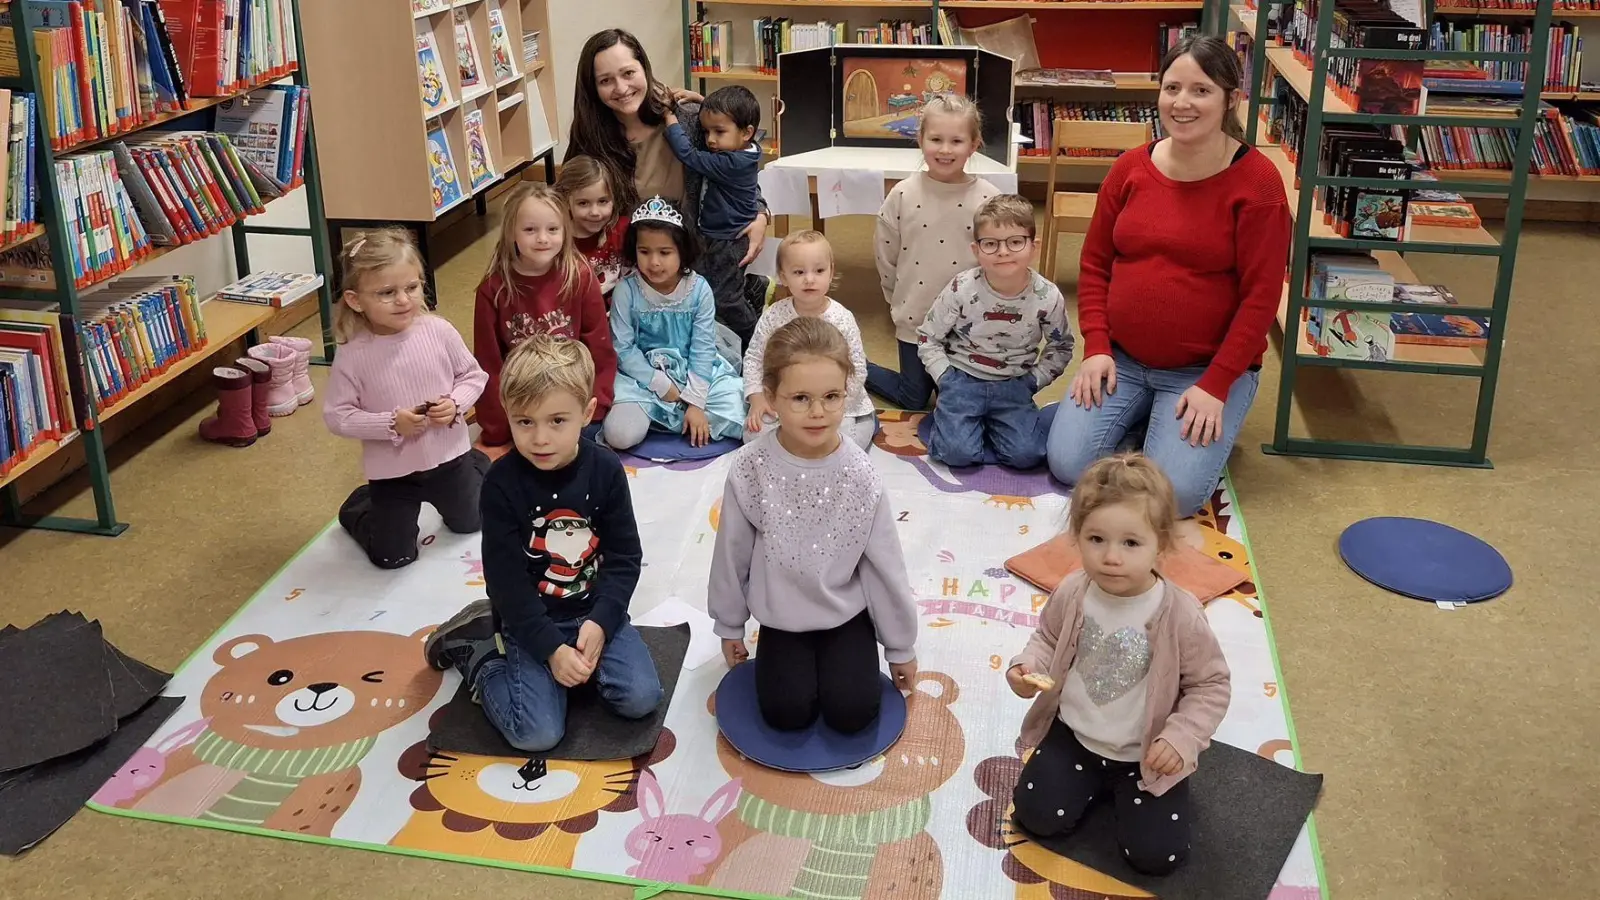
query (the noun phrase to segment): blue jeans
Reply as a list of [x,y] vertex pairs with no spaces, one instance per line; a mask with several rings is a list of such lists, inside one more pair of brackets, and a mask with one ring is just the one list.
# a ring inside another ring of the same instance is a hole
[[1260,372],[1247,371],[1234,382],[1225,401],[1221,436],[1208,446],[1191,446],[1181,436],[1181,420],[1175,416],[1176,404],[1183,393],[1196,384],[1206,369],[1202,366],[1167,369],[1146,368],[1117,349],[1112,353],[1116,369],[1116,393],[1106,396],[1098,408],[1080,408],[1069,397],[1063,401],[1049,433],[1047,453],[1051,473],[1061,482],[1074,485],[1085,469],[1098,459],[1114,453],[1127,432],[1147,421],[1143,451],[1173,482],[1180,517],[1197,513],[1213,493],[1257,391]]
[[[568,690],[556,681],[545,659],[538,659],[512,641],[505,640],[505,658],[486,661],[479,672],[476,685],[485,714],[513,747],[529,752],[543,752],[559,744],[565,732]],[[606,642],[593,676],[601,701],[617,715],[630,719],[642,718],[654,712],[662,700],[663,692],[653,659],[637,630],[627,622]],[[569,645],[574,645],[583,619],[555,623]]]
[[1018,469],[1030,469],[1039,465],[1045,457],[1044,441],[1038,427],[1039,413],[1033,398],[1035,388],[1032,375],[995,381],[980,379],[952,365],[938,381],[939,395],[928,443],[928,456],[952,467],[974,466],[983,462],[986,443],[993,449],[996,463]]
[[905,410],[919,411],[927,409],[934,386],[925,369],[919,356],[917,344],[900,341],[898,345],[899,359],[899,372],[868,362],[865,384],[868,391]]

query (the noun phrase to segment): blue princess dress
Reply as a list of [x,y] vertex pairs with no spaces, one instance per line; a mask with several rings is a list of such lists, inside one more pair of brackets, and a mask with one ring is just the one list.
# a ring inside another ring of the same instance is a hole
[[[650,286],[635,272],[623,278],[613,292],[611,314],[612,335],[618,359],[614,404],[637,403],[645,410],[655,429],[673,433],[683,432],[687,402],[705,410],[713,439],[741,438],[747,413],[741,377],[716,348],[715,300],[709,283],[697,273],[685,273],[674,292],[664,295]],[[682,402],[668,403],[662,396],[676,386]]]

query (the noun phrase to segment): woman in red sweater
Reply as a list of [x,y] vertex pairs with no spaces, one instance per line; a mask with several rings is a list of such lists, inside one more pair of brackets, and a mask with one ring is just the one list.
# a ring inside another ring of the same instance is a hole
[[1260,363],[1282,291],[1292,226],[1282,181],[1273,163],[1246,143],[1234,108],[1240,101],[1241,68],[1231,48],[1217,37],[1200,37],[1181,42],[1163,60],[1158,107],[1165,138],[1122,155],[1103,181],[1080,259],[1079,316],[1085,356],[1050,431],[1047,456],[1053,475],[1071,485],[1092,462],[1115,451],[1128,435],[1144,431],[1143,449],[1174,483],[1182,516],[1194,515],[1212,494],[1258,388]]

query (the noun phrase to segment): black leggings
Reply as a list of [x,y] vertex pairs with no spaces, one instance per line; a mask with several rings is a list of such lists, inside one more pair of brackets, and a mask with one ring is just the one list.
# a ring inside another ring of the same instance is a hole
[[415,561],[418,550],[418,517],[422,502],[430,503],[438,510],[446,527],[454,533],[475,533],[481,529],[480,506],[481,485],[490,460],[480,451],[470,451],[431,469],[396,478],[374,480],[352,492],[340,509],[339,522],[365,551],[373,564],[384,569],[399,568]]
[[1083,747],[1069,727],[1056,718],[1046,736],[1022,770],[1013,796],[1016,819],[1023,828],[1042,838],[1067,834],[1076,826],[1094,800],[1108,795],[1114,804],[1117,842],[1131,868],[1147,874],[1165,875],[1180,867],[1186,859],[1190,843],[1188,779],[1180,781],[1158,797],[1138,788],[1140,764],[1108,760]]
[[788,632],[763,625],[760,629],[755,662],[756,693],[763,720],[778,730],[796,730],[809,727],[820,715],[826,726],[845,734],[861,731],[877,719],[880,697],[877,639],[874,625],[865,610],[847,622],[832,629],[804,632]]

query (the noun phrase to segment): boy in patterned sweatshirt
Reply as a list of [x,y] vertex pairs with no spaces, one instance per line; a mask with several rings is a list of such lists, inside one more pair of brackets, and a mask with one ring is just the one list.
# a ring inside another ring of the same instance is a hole
[[973,251],[980,265],[957,275],[941,293],[918,331],[920,359],[939,390],[928,447],[929,456],[953,467],[976,465],[984,461],[986,445],[1000,464],[1024,470],[1040,465],[1045,456],[1045,435],[1033,397],[1062,374],[1072,357],[1073,341],[1063,296],[1056,285],[1031,269],[1039,248],[1032,204],[1020,195],[1004,194],[986,201],[975,214]]

